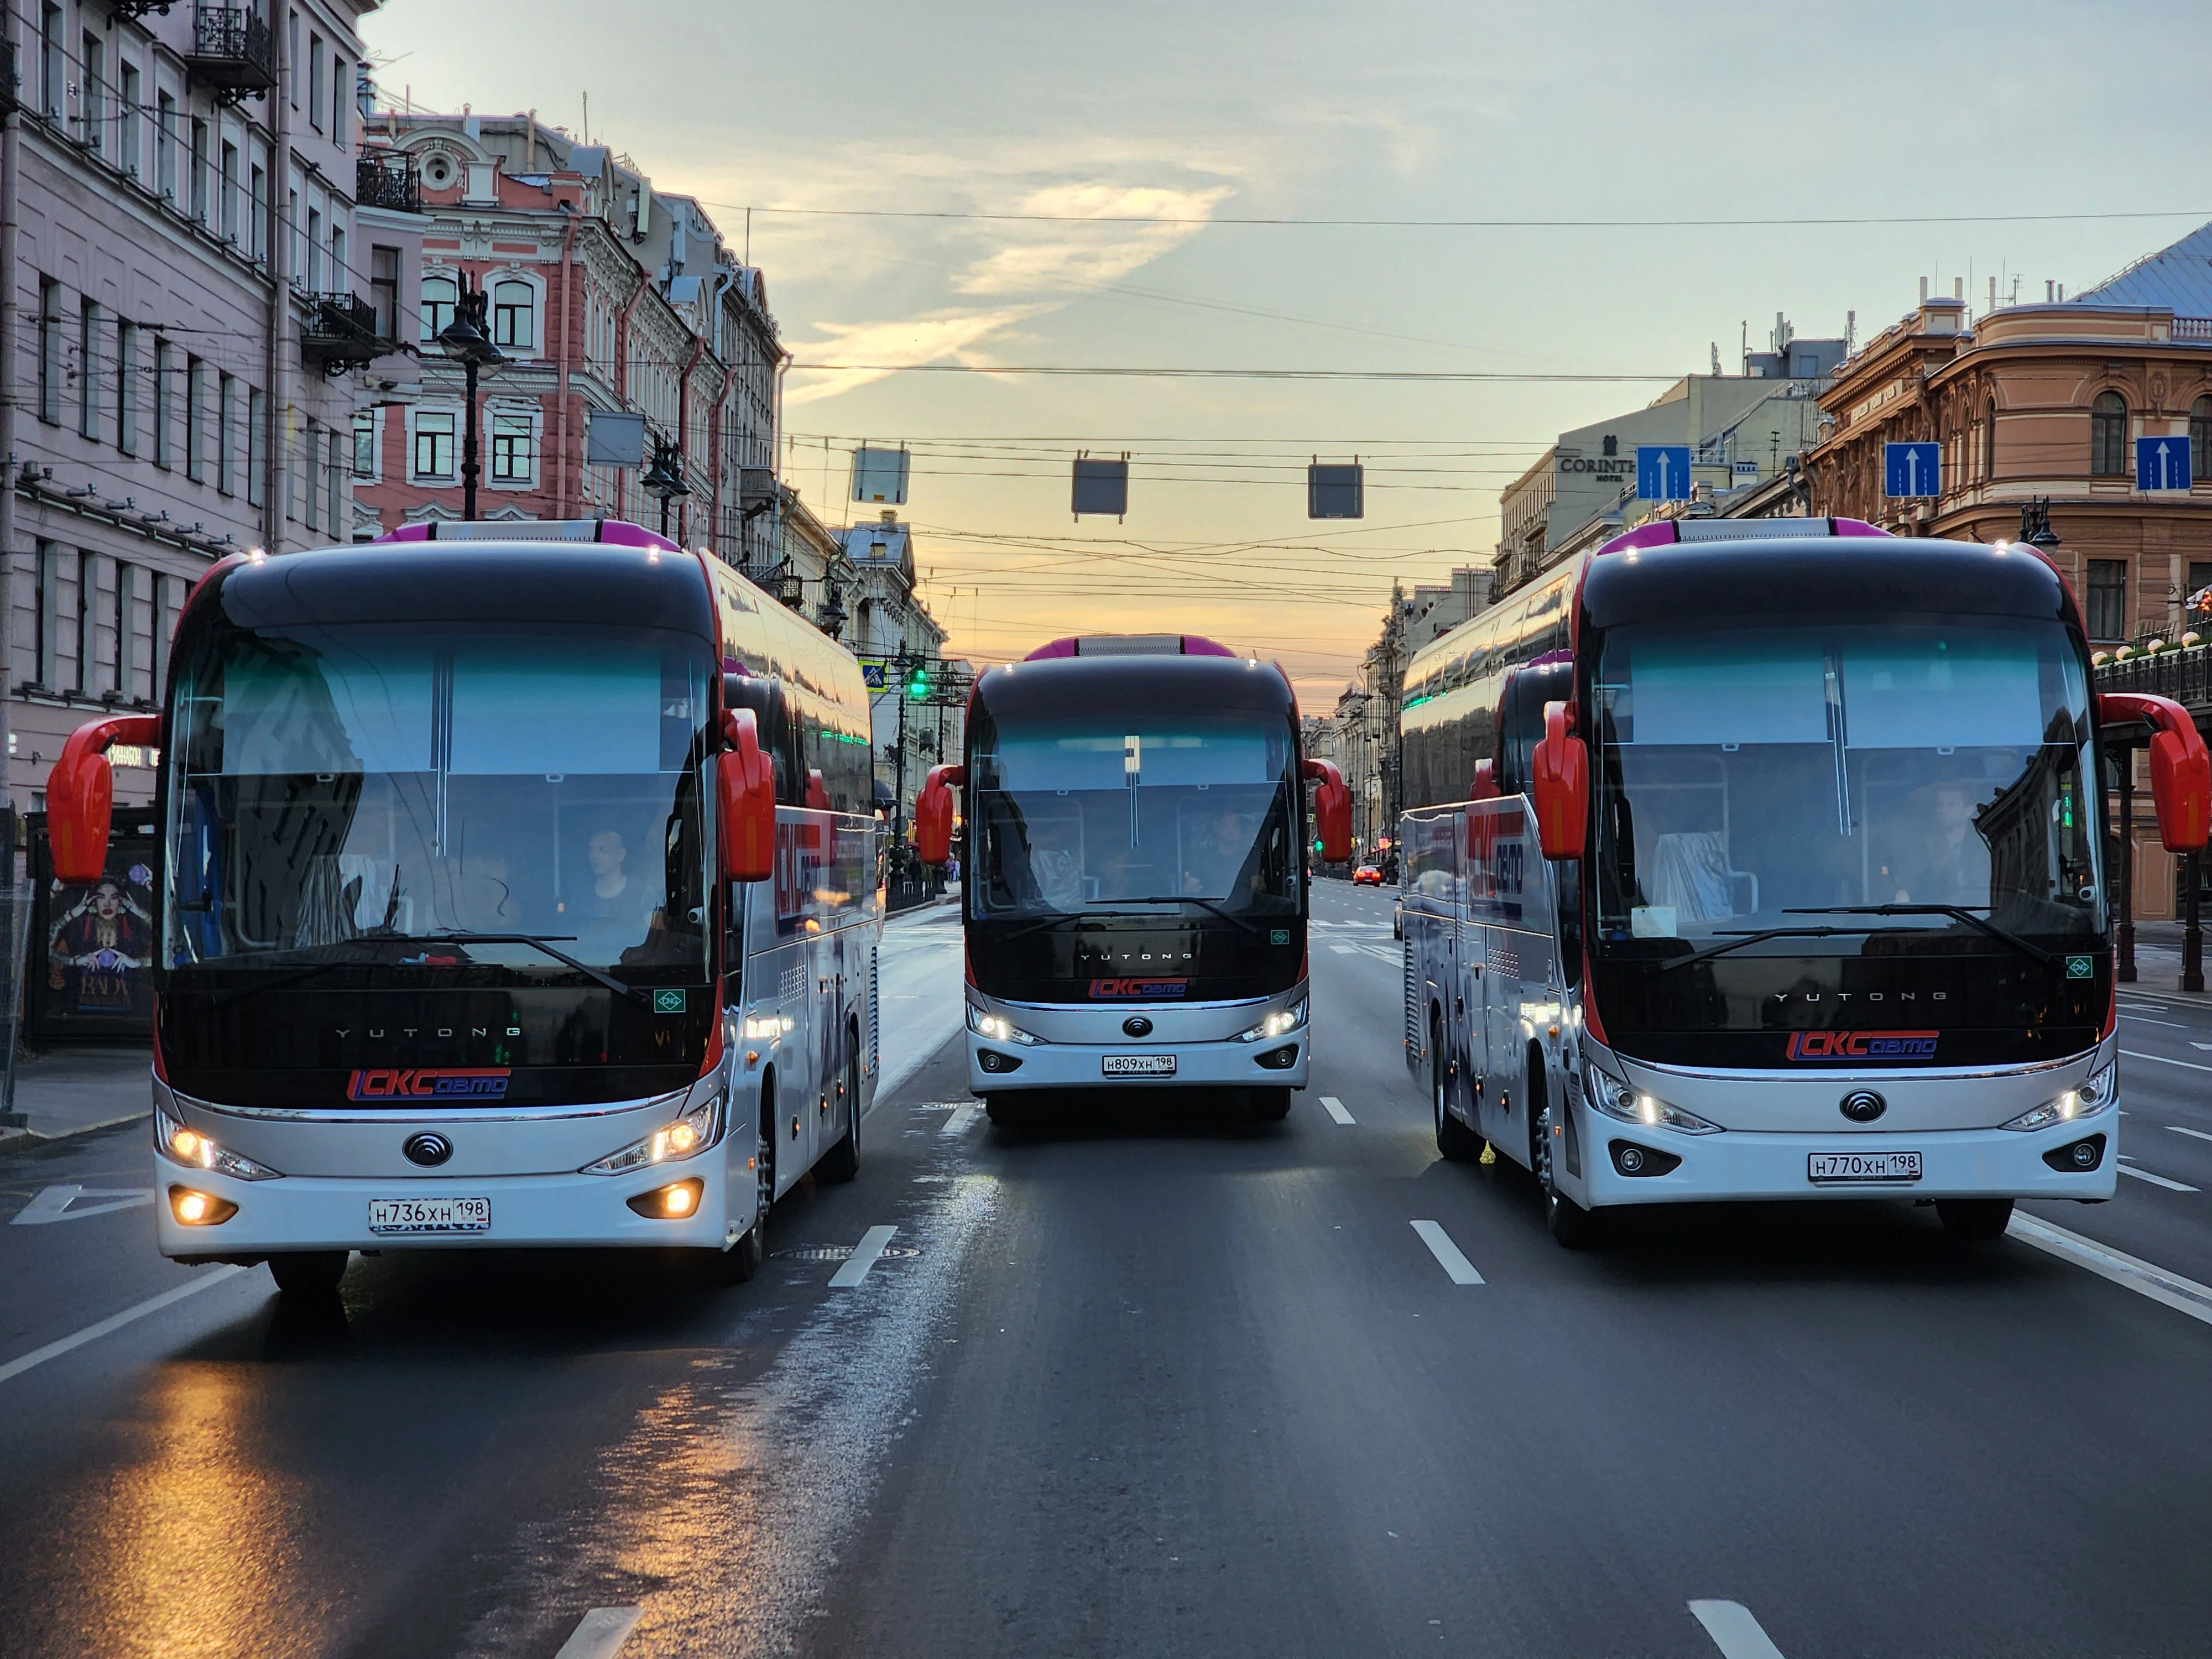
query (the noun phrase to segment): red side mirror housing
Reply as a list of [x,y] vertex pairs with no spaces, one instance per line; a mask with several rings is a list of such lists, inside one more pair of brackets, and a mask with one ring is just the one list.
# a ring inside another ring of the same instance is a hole
[[2212,757],[2192,719],[2181,705],[2167,698],[2138,693],[2107,692],[2097,696],[2097,714],[2100,725],[2145,721],[2154,729],[2149,747],[2152,794],[2162,845],[2172,853],[2201,852],[2212,831]]
[[70,884],[93,884],[104,874],[111,830],[113,782],[106,750],[117,742],[151,747],[160,743],[161,718],[154,714],[109,717],[82,726],[68,738],[47,782],[48,831],[55,878]]
[[1568,706],[1556,701],[1545,707],[1546,734],[1534,749],[1531,762],[1532,789],[1542,854],[1549,860],[1580,859],[1584,854],[1589,799],[1588,750],[1583,739],[1571,732]]
[[1303,777],[1318,781],[1314,804],[1315,830],[1322,844],[1322,856],[1325,862],[1339,863],[1349,860],[1352,852],[1351,792],[1334,763],[1308,758],[1303,763]]
[[822,773],[818,769],[808,769],[806,781],[805,804],[809,809],[825,811],[831,811],[831,804]]
[[773,761],[759,746],[756,716],[750,709],[725,710],[721,720],[726,750],[719,758],[718,772],[721,873],[726,880],[745,882],[766,879],[773,873],[775,833],[775,802]]
[[1495,764],[1493,760],[1486,758],[1476,763],[1469,797],[1470,801],[1481,801],[1498,798],[1499,793],[1495,780]]
[[965,767],[957,763],[933,767],[916,797],[914,811],[913,843],[922,863],[932,867],[944,866],[950,859],[955,804],[953,791],[966,783]]

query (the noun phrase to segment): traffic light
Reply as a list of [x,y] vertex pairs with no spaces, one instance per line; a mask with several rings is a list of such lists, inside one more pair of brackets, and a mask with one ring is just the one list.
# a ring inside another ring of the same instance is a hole
[[926,699],[929,691],[929,669],[926,660],[917,660],[909,664],[906,671],[904,695],[908,701],[919,701]]

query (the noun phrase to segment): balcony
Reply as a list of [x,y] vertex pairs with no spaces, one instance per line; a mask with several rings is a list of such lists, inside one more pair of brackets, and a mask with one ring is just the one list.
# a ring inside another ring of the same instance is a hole
[[356,205],[420,215],[423,210],[421,181],[410,154],[391,149],[364,149],[357,158]]
[[349,293],[307,296],[308,313],[301,339],[302,355],[307,361],[319,363],[325,377],[337,378],[354,368],[398,350],[397,343],[380,336],[374,308],[369,302]]
[[219,100],[234,105],[248,96],[263,96],[276,86],[273,38],[268,25],[246,8],[203,4],[196,8],[192,46],[185,60],[196,79],[216,88]]

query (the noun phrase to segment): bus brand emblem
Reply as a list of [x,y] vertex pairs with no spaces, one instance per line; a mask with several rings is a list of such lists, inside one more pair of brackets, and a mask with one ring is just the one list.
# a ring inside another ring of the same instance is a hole
[[686,991],[681,988],[658,988],[653,991],[653,1006],[656,1014],[681,1014],[686,1011]]
[[2065,974],[2068,980],[2087,980],[2094,977],[2094,957],[2087,955],[2070,955],[2065,958]]
[[1141,1038],[1150,1035],[1153,1029],[1152,1022],[1146,1017],[1138,1015],[1130,1018],[1123,1022],[1122,1029],[1125,1034],[1133,1038]]
[[403,1144],[402,1152],[411,1162],[422,1167],[434,1167],[445,1164],[453,1155],[453,1145],[441,1134],[426,1132],[410,1136]]
[[1886,1110],[1887,1103],[1883,1097],[1871,1091],[1860,1090],[1846,1094],[1839,1103],[1840,1112],[1850,1121],[1861,1123],[1871,1122],[1881,1116]]

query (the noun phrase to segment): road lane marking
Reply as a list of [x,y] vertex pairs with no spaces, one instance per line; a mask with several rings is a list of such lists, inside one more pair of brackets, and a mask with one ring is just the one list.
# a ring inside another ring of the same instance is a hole
[[0,1382],[3,1382],[37,1366],[96,1340],[139,1319],[250,1270],[240,1267],[225,1266],[187,1283],[146,1300],[0,1366]]
[[860,1284],[898,1230],[895,1225],[878,1225],[869,1228],[852,1255],[829,1281],[830,1288],[850,1288]]
[[641,1607],[594,1608],[586,1613],[558,1651],[555,1659],[614,1659],[642,1616]]
[[2118,1017],[2136,1023],[2147,1024],[2176,1029],[2191,1029],[2184,1023],[2152,1018],[2122,1010]]
[[2009,1237],[2068,1261],[2124,1287],[2186,1314],[2207,1324],[2212,1324],[2212,1288],[2059,1227],[2016,1211],[2007,1228]]
[[1334,945],[1329,947],[1333,953],[1340,954],[1351,954],[1355,953],[1356,947],[1349,945]]
[[1333,1097],[1322,1097],[1321,1103],[1332,1119],[1340,1125],[1352,1126],[1356,1123],[1353,1115],[1344,1107],[1340,1100]]
[[945,1135],[959,1135],[966,1133],[972,1126],[982,1109],[976,1104],[965,1104],[954,1107],[939,1131]]
[[2199,1139],[2212,1141],[2212,1133],[2180,1126],[2168,1125],[2164,1127],[2172,1133],[2177,1133]]
[[1732,1601],[1699,1600],[1688,1602],[1687,1606],[1725,1659],[1783,1659],[1782,1654],[1745,1606]]
[[[2197,1193],[2200,1188],[2136,1167],[2130,1163],[2123,1161],[2116,1166],[2119,1172],[2166,1189],[2182,1193]],[[2124,1160],[2129,1155],[2122,1155]]]
[[1419,1218],[1409,1223],[1455,1284],[1480,1285],[1486,1282],[1437,1221]]
[[[155,1195],[152,1188],[106,1189],[88,1188],[74,1184],[54,1184],[41,1188],[11,1220],[9,1224],[22,1225],[47,1224],[76,1220],[153,1203]],[[75,1208],[80,1200],[105,1200],[84,1203]]]
[[[2192,1062],[2123,1048],[2120,1053],[2126,1057],[2148,1060],[2187,1069],[2212,1073],[2212,1065]],[[2192,1047],[2212,1048],[2212,1044],[2192,1043]]]

